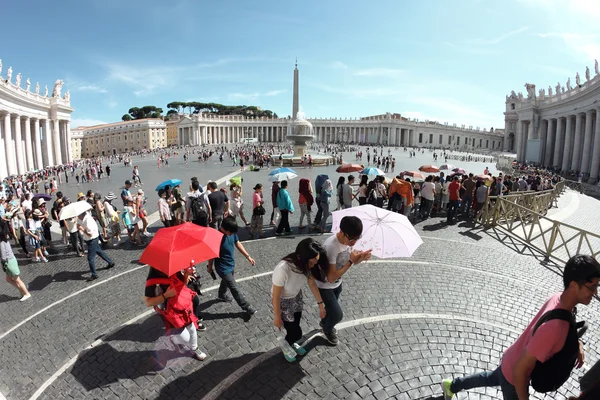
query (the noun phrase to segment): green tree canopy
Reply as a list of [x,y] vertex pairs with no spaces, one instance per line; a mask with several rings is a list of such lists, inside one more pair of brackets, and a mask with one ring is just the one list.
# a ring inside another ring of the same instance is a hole
[[262,117],[273,118],[278,118],[277,114],[269,110],[261,110],[255,106],[249,106],[243,105],[231,106],[214,103],[190,102],[182,102],[176,101],[167,104],[167,108],[169,108],[167,115],[171,115],[178,112],[182,112],[187,110],[191,113],[208,113],[218,115],[241,115],[250,118],[258,118]]
[[122,120],[126,121],[149,118],[162,118],[163,109],[155,106],[144,106],[140,108],[138,107],[133,107],[129,109],[128,114],[123,115]]

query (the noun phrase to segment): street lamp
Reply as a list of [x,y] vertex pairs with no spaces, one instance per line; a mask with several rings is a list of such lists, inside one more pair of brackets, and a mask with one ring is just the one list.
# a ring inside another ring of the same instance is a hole
[[346,135],[348,134],[348,132],[347,128],[339,128],[338,131],[339,136],[343,142],[347,142],[348,140],[346,139],[348,139]]

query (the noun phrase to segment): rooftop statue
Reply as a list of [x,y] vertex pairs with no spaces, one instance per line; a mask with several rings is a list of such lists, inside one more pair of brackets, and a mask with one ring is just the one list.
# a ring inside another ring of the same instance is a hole
[[548,89],[548,96],[551,97],[552,97],[553,94],[551,86],[549,86]]
[[572,89],[570,78],[571,77],[569,77],[566,84],[567,90],[567,91],[571,91]]
[[7,82],[11,82],[12,74],[13,70],[12,72],[12,68],[10,65],[9,68],[7,71],[6,80]]
[[53,99],[54,98],[60,98],[61,96],[62,87],[64,83],[62,80],[59,79],[55,82],[52,94]]
[[48,88],[46,84],[45,86],[45,90],[44,97],[48,97]]
[[67,102],[70,102],[70,92],[71,91],[67,90],[64,96],[64,100]]
[[27,78],[26,81],[26,91],[30,92],[28,91],[30,91],[31,83],[29,78]]
[[543,89],[539,89],[539,95],[540,99],[543,99],[541,100],[545,99],[545,89],[541,88]]
[[586,66],[586,70],[585,75],[587,83],[588,82],[590,81],[590,71],[589,67]]
[[527,98],[530,99],[534,99],[535,97],[535,86],[536,85],[527,83],[526,82],[525,87],[527,91]]
[[576,76],[576,84],[578,87],[581,86],[581,82],[579,73],[577,71]]
[[597,58],[595,61],[595,73],[596,75],[600,75],[599,67]]
[[556,91],[557,95],[561,93],[561,84],[559,83],[557,83],[556,87]]
[[40,87],[39,82],[36,82],[36,86],[35,93],[39,95]]
[[21,80],[21,73],[18,73],[16,77],[15,84],[16,86],[20,88]]

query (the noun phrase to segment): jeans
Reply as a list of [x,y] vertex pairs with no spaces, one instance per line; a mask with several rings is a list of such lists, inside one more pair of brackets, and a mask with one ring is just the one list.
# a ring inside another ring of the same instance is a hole
[[[401,197],[398,193],[394,193],[389,199],[388,201],[387,210],[392,210],[392,206],[393,207],[395,202],[397,201],[399,202],[401,201]],[[400,208],[397,205],[394,210],[395,211]]]
[[225,274],[218,273],[221,279],[221,282],[218,291],[218,297],[225,298],[227,290],[228,288],[231,293],[234,299],[237,303],[243,310],[247,310],[250,307],[244,296],[239,290],[236,282],[234,276],[234,272],[232,272]]
[[363,205],[367,204],[367,198],[365,197],[358,197],[359,205]]
[[425,219],[429,218],[430,214],[433,204],[433,200],[430,200],[422,197],[421,199],[420,212],[420,216]]
[[464,214],[470,211],[473,202],[473,198],[472,196],[464,195],[462,199],[462,203],[461,212]]
[[457,378],[453,380],[450,389],[453,393],[457,393],[461,391],[479,387],[495,387],[500,386],[502,391],[504,400],[518,400],[518,396],[515,387],[507,381],[502,372],[500,365],[496,370],[483,372],[466,377]]
[[289,233],[291,231],[289,223],[289,210],[280,210],[281,214],[281,219],[276,231],[277,234],[280,234],[285,230],[286,233]]
[[197,343],[197,331],[194,323],[191,323],[183,328],[175,330],[171,335],[171,339],[173,343],[180,345],[185,346],[192,350],[196,350],[198,346]]
[[322,217],[319,225],[322,231],[324,231],[326,226],[328,217],[330,213],[329,212],[329,208],[330,204],[325,202],[320,202],[322,214]]
[[316,213],[314,221],[314,225],[318,226],[320,223],[322,218],[323,212],[322,206],[321,202],[317,200],[315,203],[316,203],[317,207],[317,213]]
[[95,263],[95,259],[96,255],[100,256],[101,258],[109,264],[113,264],[113,262],[104,250],[100,246],[98,241],[98,237],[91,240],[86,241],[88,248],[88,252],[87,256],[88,262],[92,276],[97,276]]
[[73,246],[73,250],[79,255],[79,254],[83,254],[83,248],[84,250],[83,241],[84,243],[83,237],[80,231],[78,231],[70,233],[70,237],[71,245]]
[[212,222],[210,223],[210,227],[215,228],[213,229],[219,230],[221,226],[223,219],[223,213],[217,214],[213,213],[212,218]]
[[300,326],[301,317],[303,312],[295,312],[294,315],[294,321],[290,322],[284,320],[283,322],[286,333],[285,340],[291,345],[292,345],[302,338],[302,330]]
[[326,317],[321,321],[324,332],[328,333],[332,332],[336,324],[342,320],[343,316],[343,312],[339,304],[339,299],[342,289],[342,284],[334,289],[323,289],[319,288],[320,293],[326,310]]
[[307,220],[307,225],[311,226],[311,211],[308,211],[308,206],[305,202],[304,204],[300,204],[300,211],[301,211],[299,224],[301,227],[303,222],[305,215]]
[[456,217],[456,213],[458,208],[458,200],[449,200],[448,206],[447,217],[447,222],[450,223]]

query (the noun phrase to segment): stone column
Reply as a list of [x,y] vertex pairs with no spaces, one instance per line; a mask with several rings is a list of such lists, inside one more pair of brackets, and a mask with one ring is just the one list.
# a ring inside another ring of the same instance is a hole
[[553,164],[551,165],[554,167],[558,167],[562,165],[562,151],[564,139],[564,129],[563,131],[564,123],[564,117],[558,117],[556,120],[556,138],[554,148]]
[[565,137],[563,153],[563,157],[561,169],[563,170],[563,172],[568,170],[570,166],[570,159],[572,148],[571,150],[572,128],[572,116],[567,116],[566,123]]
[[40,169],[44,168],[43,162],[41,142],[40,133],[40,126],[39,119],[34,119],[33,140],[35,147],[35,169]]
[[598,177],[600,168],[600,106],[596,108],[594,140],[594,145],[592,153],[592,158],[590,170],[590,183],[595,183],[598,181]]
[[26,161],[26,167],[29,172],[35,169],[34,164],[33,152],[31,136],[31,122],[29,117],[23,117],[24,121],[25,131],[24,130],[25,139]]
[[67,146],[67,158],[66,162],[70,163],[71,162],[73,161],[72,148],[72,142],[71,144],[72,137],[70,127],[70,121],[66,119],[65,124],[65,131]]
[[517,155],[517,161],[521,162],[522,160],[523,162],[522,145],[522,139],[524,127],[524,121],[518,120],[516,123],[516,128],[515,139],[514,148],[515,152]]
[[543,162],[545,166],[552,166],[553,147],[555,134],[556,124],[556,120],[550,118],[547,122],[546,140],[545,147],[545,153]]
[[583,132],[582,131],[583,126],[582,123],[582,113],[578,113],[576,116],[575,132],[572,156],[571,164],[571,168],[574,172],[580,170],[581,158],[581,149]]
[[4,124],[5,147],[7,164],[8,175],[15,175],[18,173],[16,160],[15,159],[15,144],[11,124],[11,117],[10,113],[5,115]]
[[21,131],[21,126],[20,115],[16,115],[14,122],[14,137],[16,157],[18,174],[23,174],[26,172],[24,160]]
[[539,133],[540,145],[540,155],[539,162],[543,164],[546,157],[546,146],[548,142],[548,138],[549,132],[548,133],[549,123],[547,119],[540,121]]
[[53,120],[52,134],[52,138],[54,149],[54,157],[55,165],[59,165],[63,164],[62,156],[61,154],[61,150],[60,131],[59,120]]
[[[4,129],[5,125],[4,120],[2,123],[2,129],[0,129],[0,179],[3,179],[9,175],[8,170],[8,159],[7,155],[8,153],[6,149],[10,141]],[[1,118],[7,118],[6,115]]]
[[53,151],[54,146],[53,145],[53,137],[50,126],[50,120],[46,119],[44,123],[44,137],[46,144],[47,162],[47,166],[52,166],[56,165],[54,156]]
[[585,123],[585,134],[584,138],[583,145],[580,169],[583,174],[590,173],[590,155],[592,148],[592,122],[593,110],[589,110],[586,112]]

